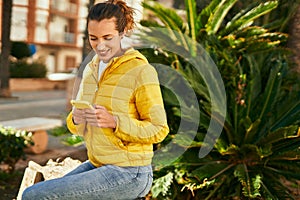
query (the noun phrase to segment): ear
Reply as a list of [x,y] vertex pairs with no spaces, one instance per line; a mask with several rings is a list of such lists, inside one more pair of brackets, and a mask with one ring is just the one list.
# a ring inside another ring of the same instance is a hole
[[123,37],[126,36],[127,32],[127,28],[124,28],[124,31],[119,35]]

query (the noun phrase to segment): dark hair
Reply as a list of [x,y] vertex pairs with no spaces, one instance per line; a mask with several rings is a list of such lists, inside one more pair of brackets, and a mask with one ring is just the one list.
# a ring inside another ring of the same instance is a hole
[[129,7],[124,1],[120,0],[108,0],[107,2],[95,4],[90,10],[88,16],[88,21],[93,20],[100,21],[104,19],[110,19],[114,17],[116,18],[116,30],[117,30],[121,33],[122,31],[123,33],[125,29],[129,31],[133,29],[135,24],[134,23],[133,15],[134,13],[133,8]]

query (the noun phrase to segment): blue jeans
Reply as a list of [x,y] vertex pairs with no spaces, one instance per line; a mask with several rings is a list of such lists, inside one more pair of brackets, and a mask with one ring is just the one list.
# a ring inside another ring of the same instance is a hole
[[132,200],[141,197],[146,196],[151,187],[153,179],[152,169],[151,165],[147,166],[129,167],[120,167],[112,165],[107,165],[97,168],[92,165],[88,160],[69,173],[62,177],[37,183],[32,186],[27,188],[23,193],[22,200],[38,200],[47,199],[51,200],[56,199],[77,200]]

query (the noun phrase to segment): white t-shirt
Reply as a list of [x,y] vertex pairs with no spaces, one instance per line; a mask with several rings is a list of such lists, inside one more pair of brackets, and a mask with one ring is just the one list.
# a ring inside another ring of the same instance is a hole
[[102,75],[102,74],[104,71],[107,65],[107,63],[105,63],[102,61],[101,60],[99,64],[98,75],[98,81],[99,81]]

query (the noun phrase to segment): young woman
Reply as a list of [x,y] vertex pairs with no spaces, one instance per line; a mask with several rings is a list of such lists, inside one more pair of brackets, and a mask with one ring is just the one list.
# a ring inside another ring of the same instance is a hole
[[165,114],[160,88],[156,71],[147,61],[145,57],[133,48],[123,49],[121,43],[122,38],[134,28],[133,10],[120,0],[110,0],[106,2],[94,5],[91,9],[88,16],[88,26],[89,42],[96,54],[90,63],[88,63],[83,72],[82,79],[76,99],[87,101],[92,104],[93,108],[82,109],[74,108],[67,118],[67,124],[71,132],[83,136],[88,153],[88,160],[71,172],[61,178],[38,183],[26,189],[23,194],[23,200],[42,199],[98,199],[135,199],[146,196],[152,185],[152,170],[151,163],[153,155],[153,144],[160,142],[165,138],[169,131]]

